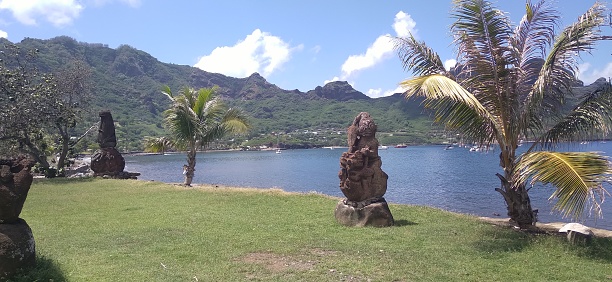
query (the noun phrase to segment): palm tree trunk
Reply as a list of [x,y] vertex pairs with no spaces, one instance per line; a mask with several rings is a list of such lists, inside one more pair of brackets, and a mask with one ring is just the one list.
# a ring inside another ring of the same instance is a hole
[[535,224],[536,218],[531,206],[530,199],[528,195],[528,191],[523,184],[515,190],[512,186],[511,183],[506,180],[506,178],[497,173],[497,175],[501,180],[501,188],[496,188],[495,190],[502,194],[507,205],[508,215],[511,221],[516,223],[519,227],[523,229]]
[[192,181],[194,176],[196,161],[196,150],[195,146],[191,146],[193,147],[189,149],[189,151],[187,155],[187,170],[185,174],[185,178],[184,183],[185,186],[191,186]]

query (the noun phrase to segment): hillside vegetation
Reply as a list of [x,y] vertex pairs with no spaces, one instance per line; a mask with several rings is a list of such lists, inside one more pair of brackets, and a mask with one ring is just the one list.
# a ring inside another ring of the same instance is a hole
[[161,87],[166,84],[172,89],[178,90],[182,87],[200,88],[218,86],[220,95],[230,106],[242,108],[251,117],[253,129],[247,136],[231,137],[213,146],[222,148],[243,145],[275,145],[279,143],[287,147],[303,147],[345,145],[345,130],[359,112],[365,111],[370,113],[378,124],[379,140],[384,144],[408,143],[412,144],[437,143],[449,140],[442,129],[433,125],[430,117],[422,108],[419,101],[407,101],[400,93],[387,97],[373,99],[354,89],[346,82],[338,81],[304,92],[297,90],[284,90],[270,83],[257,73],[245,78],[236,78],[208,72],[189,66],[161,62],[147,53],[126,45],[113,49],[103,44],[78,42],[66,35],[46,40],[27,38],[16,44],[22,48],[35,49],[39,52],[35,64],[43,72],[54,72],[72,61],[79,60],[92,68],[92,92],[94,97],[85,122],[77,127],[73,134],[77,135],[99,120],[97,113],[101,110],[111,110],[115,121],[120,150],[126,151],[142,150],[142,141],[145,136],[160,136],[165,134],[162,124],[162,113],[171,103],[161,92]]

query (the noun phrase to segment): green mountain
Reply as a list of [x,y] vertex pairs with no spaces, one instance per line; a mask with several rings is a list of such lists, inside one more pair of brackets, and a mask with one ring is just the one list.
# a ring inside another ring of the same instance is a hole
[[254,127],[249,135],[219,143],[219,147],[284,143],[289,147],[300,147],[342,145],[346,144],[344,131],[359,112],[365,111],[370,113],[378,125],[378,139],[384,144],[409,143],[426,143],[447,141],[444,131],[432,125],[432,121],[423,111],[419,101],[408,101],[398,94],[387,97],[373,99],[354,89],[346,82],[338,81],[326,84],[304,93],[298,90],[284,90],[269,82],[257,73],[245,78],[236,78],[208,72],[189,66],[161,62],[147,53],[126,45],[113,49],[106,45],[78,42],[69,37],[62,36],[46,40],[27,38],[16,44],[22,48],[37,49],[39,55],[35,64],[42,72],[54,72],[73,60],[85,61],[92,69],[92,91],[94,98],[91,104],[90,118],[81,126],[85,128],[98,121],[97,113],[101,110],[111,110],[115,123],[120,146],[127,150],[141,150],[143,136],[159,136],[164,134],[162,123],[162,113],[169,105],[169,100],[161,92],[162,85],[168,85],[174,92],[185,86],[197,88],[218,86],[222,98],[232,107],[240,107],[251,116]]

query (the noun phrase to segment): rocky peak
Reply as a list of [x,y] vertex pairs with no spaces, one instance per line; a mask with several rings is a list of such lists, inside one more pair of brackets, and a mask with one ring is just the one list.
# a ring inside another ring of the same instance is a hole
[[336,100],[341,101],[355,100],[362,99],[370,99],[368,96],[354,89],[348,82],[344,81],[335,81],[328,83],[324,87],[319,86],[314,89],[307,92],[307,94],[313,94],[323,98]]

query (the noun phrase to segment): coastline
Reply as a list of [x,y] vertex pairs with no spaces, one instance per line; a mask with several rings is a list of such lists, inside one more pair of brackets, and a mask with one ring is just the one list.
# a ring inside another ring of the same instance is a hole
[[[230,189],[238,191],[256,191],[264,193],[274,192],[278,193],[295,194],[299,195],[310,194],[316,194],[333,199],[340,200],[343,198],[328,195],[316,192],[296,192],[286,191],[280,188],[275,187],[265,188],[241,187],[206,184],[194,184],[190,187],[185,186],[180,183],[165,183],[167,184],[183,188],[184,189]],[[484,217],[471,214],[446,211],[449,212],[473,217],[479,220],[491,224],[511,228],[516,227],[510,222],[510,218],[496,217]],[[558,232],[558,230],[568,223],[561,222],[537,222],[535,227],[540,230],[548,233],[561,234],[566,234]],[[602,238],[612,238],[612,230],[603,229],[587,226],[593,233],[595,237]],[[403,204],[389,203],[392,205],[411,206],[407,204]],[[431,208],[439,209],[440,208],[432,207]],[[150,181],[148,180],[139,180],[142,181]]]

